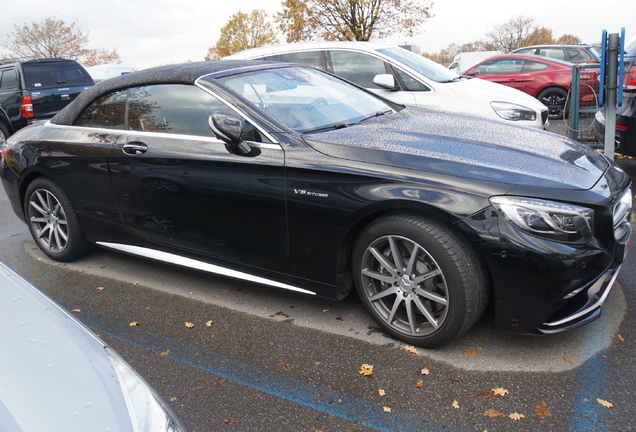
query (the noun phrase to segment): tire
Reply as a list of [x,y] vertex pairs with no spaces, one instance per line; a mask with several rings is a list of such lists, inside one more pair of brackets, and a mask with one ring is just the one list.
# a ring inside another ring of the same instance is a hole
[[482,263],[465,240],[441,223],[415,215],[390,215],[374,221],[361,232],[354,247],[352,268],[357,292],[361,300],[373,317],[385,331],[403,342],[426,348],[434,348],[447,343],[472,327],[483,314],[488,299],[488,283]]
[[566,119],[569,114],[570,102],[567,90],[560,87],[553,87],[542,90],[536,98],[548,108],[549,119]]
[[4,124],[0,123],[0,147],[5,144],[6,140],[9,136],[8,130],[7,129]]
[[87,253],[91,245],[85,240],[84,235],[77,218],[68,199],[63,191],[53,182],[47,178],[42,177],[33,181],[26,190],[24,214],[26,221],[33,238],[40,249],[53,260],[64,262],[72,261]]

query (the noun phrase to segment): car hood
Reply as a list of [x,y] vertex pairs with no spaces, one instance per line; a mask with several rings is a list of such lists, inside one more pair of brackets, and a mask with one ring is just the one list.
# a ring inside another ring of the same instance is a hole
[[141,379],[131,380],[130,375],[120,375],[121,368],[126,367],[120,357],[60,306],[0,262],[0,373],[0,431],[41,431],[48,430],[81,431],[129,431],[134,429],[128,407],[127,398],[150,412],[154,407],[141,398],[123,395],[122,380],[138,383],[137,390],[144,391]]
[[485,99],[483,100],[515,103],[533,109],[539,112],[544,109],[548,109],[544,105],[535,98],[519,90],[500,84],[477,78],[466,78],[448,84],[449,88],[455,93],[462,97],[468,98]]
[[475,179],[520,185],[584,190],[592,188],[610,164],[605,157],[589,147],[555,134],[470,116],[457,115],[414,108],[407,108],[399,112],[379,117],[346,128],[302,136],[309,145],[321,153],[339,158]]

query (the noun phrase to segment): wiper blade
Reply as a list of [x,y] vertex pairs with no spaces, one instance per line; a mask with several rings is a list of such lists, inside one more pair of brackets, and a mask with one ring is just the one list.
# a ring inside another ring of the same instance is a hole
[[360,120],[360,123],[370,119],[379,117],[394,112],[392,109],[390,109],[383,111],[379,111]]
[[307,131],[303,131],[303,134],[315,133],[345,128],[349,125],[348,124],[342,123],[335,123],[335,124],[324,126],[318,128],[306,130]]

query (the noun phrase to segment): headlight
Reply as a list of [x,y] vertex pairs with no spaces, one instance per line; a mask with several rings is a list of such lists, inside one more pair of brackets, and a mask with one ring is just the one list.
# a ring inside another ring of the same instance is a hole
[[506,120],[513,121],[525,120],[526,121],[532,121],[536,120],[537,116],[536,112],[532,109],[520,105],[504,102],[491,102],[491,106],[498,116]]
[[587,242],[593,237],[593,225],[594,211],[588,208],[562,203],[531,198],[499,196],[490,198],[491,203],[500,215],[513,225],[521,230],[557,241],[568,242]]
[[128,410],[134,432],[184,432],[185,430],[179,423],[174,416],[154,392],[129,366],[110,350],[106,348],[108,355],[117,375]]

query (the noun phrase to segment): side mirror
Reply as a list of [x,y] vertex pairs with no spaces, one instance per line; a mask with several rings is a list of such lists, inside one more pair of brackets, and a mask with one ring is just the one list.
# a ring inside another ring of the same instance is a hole
[[374,84],[391,91],[396,91],[400,89],[396,85],[394,76],[391,74],[378,74],[373,79]]
[[241,155],[246,155],[250,153],[252,149],[243,138],[244,122],[243,118],[238,115],[218,112],[215,112],[209,117],[208,122],[211,129],[219,138],[225,142],[229,150],[233,153]]

